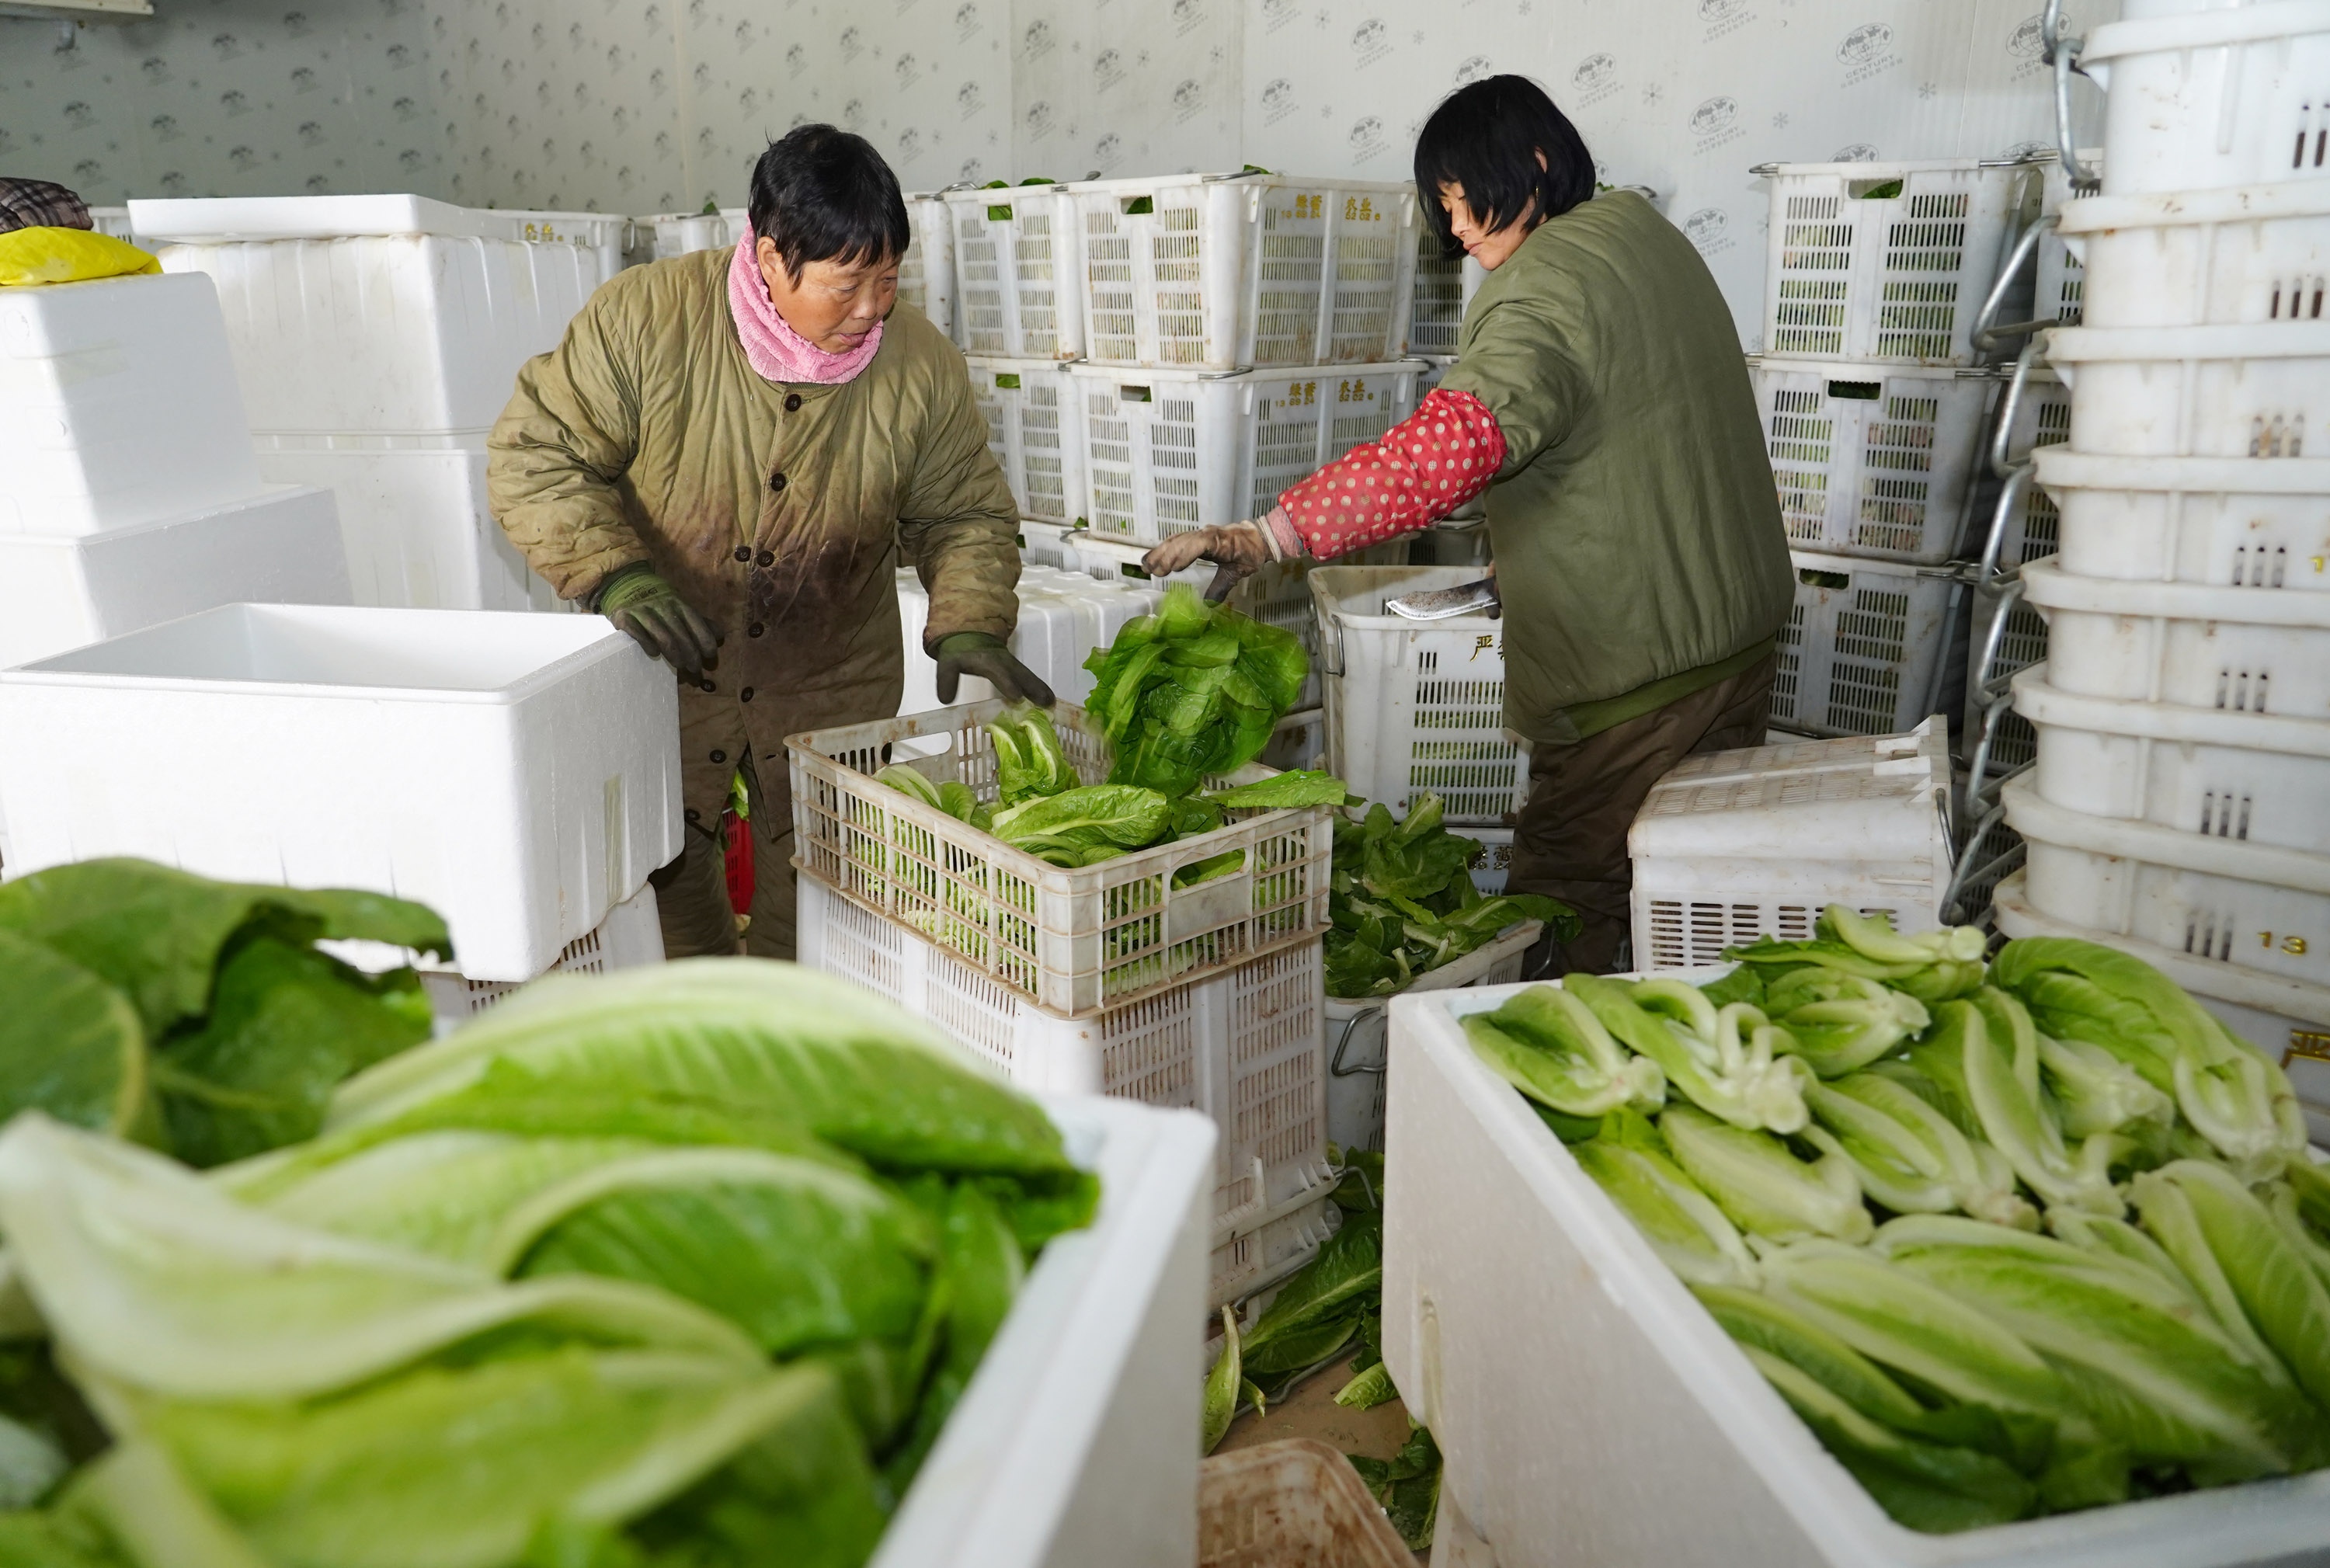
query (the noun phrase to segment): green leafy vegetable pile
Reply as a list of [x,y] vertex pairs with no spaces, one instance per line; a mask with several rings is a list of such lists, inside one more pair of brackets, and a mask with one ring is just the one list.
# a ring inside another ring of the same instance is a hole
[[2305,1124],[2287,1079],[2155,969],[2115,949],[2062,938],[2011,941],[1986,965],[1983,934],[1969,927],[1903,938],[1879,921],[1832,906],[1814,940],[1735,949],[1738,969],[1709,987],[1574,975],[1464,1020],[1475,1053],[1521,1091],[1837,1459],[1904,1525],[1942,1533],[2330,1465],[2330,1176],[2308,1158]]
[[1278,721],[1298,703],[1310,664],[1299,638],[1226,607],[1209,605],[1185,583],[1169,586],[1157,614],[1128,622],[1107,649],[1097,649],[1085,660],[1097,683],[1085,708],[1102,723],[1114,755],[1109,783],[1146,787],[1169,796],[1188,795],[1205,777],[1230,772],[1259,757]]
[[52,868],[0,886],[0,1119],[33,1108],[82,1129],[115,1133],[207,1167],[313,1136],[334,1086],[353,1072],[429,1038],[432,1014],[417,976],[408,968],[370,977],[315,949],[318,939],[362,939],[451,957],[445,923],[421,905],[361,891],[309,891],[217,883],[139,859],[102,859]]
[[0,1214],[21,1298],[111,1441],[75,1453],[52,1423],[0,1421],[0,1480],[70,1470],[36,1510],[0,1516],[0,1560],[145,1568],[709,1568],[764,1563],[845,1568],[865,1562],[1009,1310],[1030,1260],[1053,1234],[1088,1223],[1097,1194],[1039,1108],[972,1068],[930,1027],[841,980],[776,963],[720,959],[540,982],[448,1036],[374,1066],[339,1088],[321,1137],[200,1176],[143,1149],[28,1113],[0,1134]]
[[1481,842],[1450,833],[1443,824],[1444,806],[1435,795],[1421,794],[1406,819],[1397,823],[1381,804],[1372,806],[1360,821],[1337,820],[1332,861],[1331,929],[1325,937],[1326,989],[1330,996],[1350,998],[1389,995],[1406,988],[1419,975],[1476,950],[1518,921],[1539,920],[1565,940],[1581,929],[1574,912],[1553,900],[1525,894],[1486,896],[1477,890],[1467,869],[1481,851]]

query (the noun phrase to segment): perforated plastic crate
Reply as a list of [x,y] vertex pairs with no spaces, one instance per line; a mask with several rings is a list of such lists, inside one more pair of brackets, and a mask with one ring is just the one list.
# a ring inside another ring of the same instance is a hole
[[1494,895],[1506,892],[1514,854],[1515,832],[1514,828],[1469,825],[1463,827],[1462,836],[1478,840],[1482,846],[1471,862],[1470,874],[1475,887],[1484,894]]
[[1322,708],[1314,707],[1287,713],[1274,728],[1271,741],[1259,759],[1264,764],[1282,770],[1316,770],[1325,768],[1325,715]]
[[2286,459],[2330,452],[2330,410],[2319,394],[2330,376],[2330,318],[2185,327],[2057,328],[2048,335],[2047,357],[2075,392],[2071,444],[2080,452],[2128,457],[2181,456]]
[[2038,203],[2040,165],[1954,162],[1765,165],[1771,184],[1764,347],[1768,354],[1936,365],[1973,364],[1969,329],[1996,272],[2012,219]]
[[1024,517],[1061,524],[1082,522],[1089,489],[1085,468],[1084,422],[1079,416],[1077,384],[1062,361],[972,356],[968,360],[974,398],[989,425],[989,444],[1001,466]]
[[952,219],[946,202],[937,194],[917,194],[905,196],[911,235],[908,248],[898,264],[897,298],[923,312],[939,329],[952,337],[956,333],[955,270]]
[[1317,937],[1075,1020],[1055,1015],[921,933],[805,877],[799,883],[800,962],[842,976],[926,1017],[1010,1081],[1031,1091],[1108,1095],[1204,1112],[1219,1129],[1212,1225],[1216,1301],[1231,1300],[1259,1272],[1326,1233],[1317,1208],[1331,1182],[1325,1153],[1321,946]]
[[1071,524],[1023,518],[1020,523],[1018,535],[1022,559],[1027,565],[1042,565],[1062,570],[1083,571],[1084,567],[1067,538],[1075,530]]
[[2107,90],[2103,139],[2109,156],[2101,175],[2107,195],[2190,191],[2320,178],[2330,174],[2330,109],[2321,87],[2330,69],[2330,5],[2321,0],[2286,0],[2107,23],[2087,35],[2077,67]]
[[[798,866],[866,907],[896,919],[1050,1011],[1080,1017],[1321,934],[1327,927],[1331,837],[1326,808],[1247,813],[1218,830],[1075,869],[1054,866],[872,778],[887,760],[909,760],[934,782],[961,781],[990,803],[996,796],[993,750],[984,726],[1004,710],[998,700],[789,737]],[[1053,714],[1066,752],[1088,784],[1104,779],[1109,749],[1084,711],[1061,703]],[[1245,855],[1243,869],[1179,888],[1172,884],[1177,871],[1230,851]],[[1268,778],[1272,770],[1249,763],[1227,782]]]
[[2321,320],[2330,262],[2330,184],[2310,183],[2133,196],[2102,196],[2069,203],[2060,215],[2060,233],[2082,260],[2084,321],[2099,329]]
[[2320,593],[2254,587],[2206,586],[2075,577],[2050,561],[2024,569],[2025,594],[2049,619],[2049,682],[2071,694],[2166,703],[2191,708],[2330,720],[2330,599]]
[[[1977,743],[1985,700],[1982,688],[2046,660],[2049,628],[2038,610],[2023,600],[2013,579],[1994,580],[1973,587],[1969,631],[1965,744],[1968,756]],[[2036,738],[2027,720],[2011,709],[1998,717],[1984,769],[1986,776],[2002,775],[2034,760]]]
[[[2038,241],[2034,277],[2033,317],[2064,326],[2079,326],[2084,315],[2085,269],[2082,258],[2070,248],[2060,228],[2044,235]],[[2059,217],[2073,197],[2070,175],[2059,161],[2047,165],[2042,185],[2042,214]],[[2090,168],[2100,167],[2101,152],[2083,149],[2080,159]]]
[[1454,355],[1465,315],[1472,299],[1488,274],[1465,253],[1446,254],[1429,225],[1419,221],[1411,310],[1406,342],[1407,353],[1416,355]]
[[[1094,648],[1109,647],[1127,622],[1155,610],[1160,593],[1147,584],[1129,580],[1103,583],[1081,571],[1029,563],[1023,566],[1017,590],[1019,613],[1009,643],[1013,654],[1064,699],[1080,705],[1094,688],[1095,677],[1084,662]],[[942,707],[936,694],[936,664],[923,648],[930,600],[914,571],[901,569],[896,579],[905,669],[899,714],[921,713]],[[990,685],[979,676],[964,675],[957,694],[959,703],[982,702],[995,695]]]
[[[613,907],[596,928],[567,943],[545,974],[598,974],[663,961],[665,954],[653,886],[643,886],[635,895]],[[470,979],[455,970],[423,964],[419,974],[440,1034],[457,1026],[508,997],[525,982]]]
[[[1389,997],[1359,999],[1328,997],[1324,1002],[1328,1072],[1325,1092],[1327,1133],[1331,1141],[1346,1150],[1380,1150],[1384,1143],[1388,1075],[1387,1018]],[[1520,979],[1527,951],[1544,930],[1540,921],[1521,921],[1487,945],[1444,967],[1420,975],[1403,993],[1511,983]]]
[[[2061,546],[2059,502],[2045,486],[2027,476],[2000,497],[2009,510],[2003,524],[1996,568],[2004,571],[2058,553]],[[2018,464],[2041,449],[2067,444],[2070,437],[2071,402],[2070,388],[2050,371],[2029,371],[2013,409],[2008,456]],[[1969,546],[1969,554],[1979,553],[1978,543]]]
[[733,247],[740,242],[750,225],[748,209],[732,207],[707,213],[659,213],[639,221],[653,229],[655,259],[660,260],[706,250]]
[[1050,185],[945,192],[953,238],[957,343],[970,354],[1026,358],[1073,360],[1084,354],[1084,285],[1075,204],[1064,185]]
[[1095,363],[1226,371],[1246,367],[1371,364],[1397,358],[1405,349],[1418,216],[1414,188],[1408,184],[1238,173],[1086,182],[1071,186],[1081,232],[1086,281],[1084,351]]
[[1404,363],[1307,367],[1228,374],[1161,369],[1135,370],[1080,364],[1073,372],[1084,405],[1090,496],[1084,514],[1095,536],[1153,545],[1175,532],[1265,515],[1283,491],[1362,441],[1378,439],[1415,407],[1416,364]]
[[1914,728],[1926,718],[1937,694],[1937,671],[1949,642],[1959,583],[1949,570],[1791,552],[1798,580],[1795,602],[1777,639],[1778,666],[1769,718],[1776,728],[1817,735],[1889,734]]
[[1404,817],[1420,793],[1438,795],[1451,824],[1503,824],[1525,799],[1528,789],[1527,752],[1519,738],[1504,727],[1503,622],[1476,616],[1416,622],[1388,613],[1384,601],[1407,593],[1457,586],[1477,575],[1472,568],[1320,567],[1308,579],[1320,628],[1330,769],[1356,793]]
[[2330,591],[2330,512],[2322,500],[2330,494],[2330,458],[2252,459],[2103,457],[2058,449],[2039,454],[2035,490],[2050,496],[2048,523],[2060,529],[2060,566],[2072,576]]
[[1949,558],[1956,547],[1963,510],[1996,378],[1986,372],[1774,359],[1755,363],[1752,376],[1788,537],[1801,546],[1847,555],[1933,564]]

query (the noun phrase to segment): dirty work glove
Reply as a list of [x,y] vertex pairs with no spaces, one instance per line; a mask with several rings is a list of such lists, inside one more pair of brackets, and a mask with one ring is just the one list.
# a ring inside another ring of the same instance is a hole
[[700,681],[705,671],[716,666],[716,649],[724,638],[712,624],[682,599],[677,590],[643,562],[619,569],[600,589],[594,609],[631,637],[651,656],[663,659],[677,671]]
[[1227,525],[1209,525],[1175,534],[1150,551],[1143,558],[1142,568],[1154,577],[1167,577],[1199,561],[1214,562],[1217,569],[1205,596],[1209,601],[1222,601],[1237,582],[1278,558],[1264,526],[1258,522],[1247,521]]
[[1049,708],[1056,699],[1049,685],[1013,656],[1002,640],[984,632],[960,632],[944,637],[937,646],[936,694],[942,704],[953,704],[961,676],[967,674],[986,679],[1006,701],[1025,702]]

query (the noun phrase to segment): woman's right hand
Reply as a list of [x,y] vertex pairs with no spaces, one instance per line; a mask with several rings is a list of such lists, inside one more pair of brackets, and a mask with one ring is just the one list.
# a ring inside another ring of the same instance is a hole
[[1168,577],[1200,561],[1212,562],[1218,569],[1204,597],[1212,601],[1223,600],[1236,583],[1274,559],[1260,523],[1246,521],[1227,525],[1210,525],[1173,534],[1143,556],[1142,568],[1153,577]]

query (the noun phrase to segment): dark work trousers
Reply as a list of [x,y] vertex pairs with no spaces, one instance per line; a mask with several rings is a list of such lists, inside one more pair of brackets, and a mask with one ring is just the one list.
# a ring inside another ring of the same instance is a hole
[[[689,823],[684,832],[686,846],[680,857],[652,874],[667,959],[736,954],[738,937],[727,888],[724,851],[716,836]],[[797,922],[793,827],[788,794],[774,794],[761,788],[753,768],[785,766],[781,762],[748,764],[745,782],[753,814],[744,829],[753,835],[756,874],[750,924],[743,938],[744,951],[751,956],[791,959],[795,957]]]

